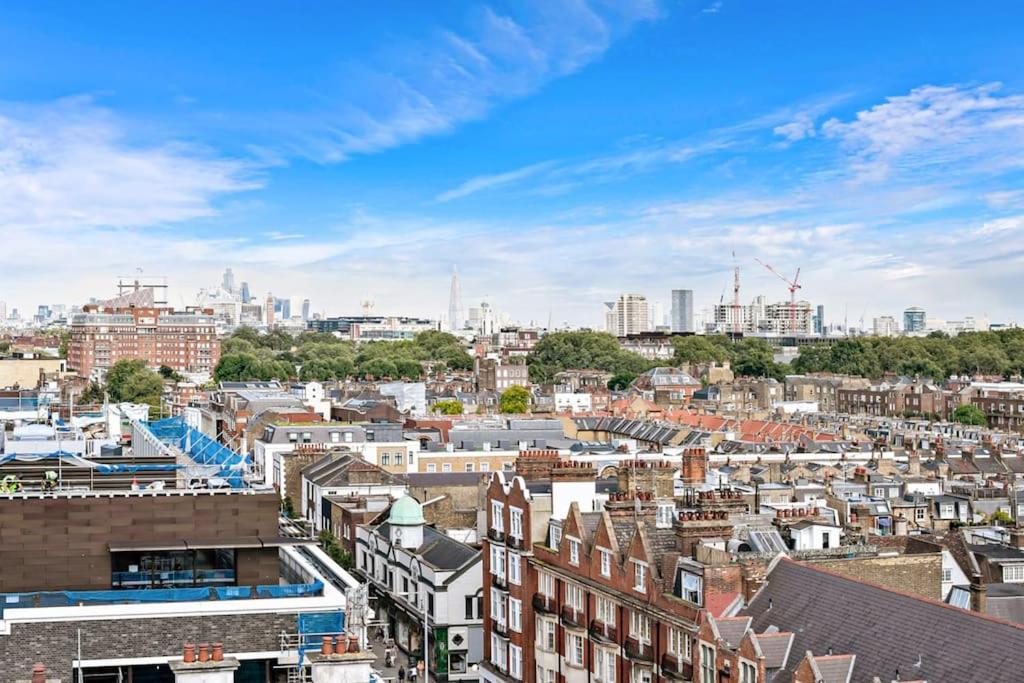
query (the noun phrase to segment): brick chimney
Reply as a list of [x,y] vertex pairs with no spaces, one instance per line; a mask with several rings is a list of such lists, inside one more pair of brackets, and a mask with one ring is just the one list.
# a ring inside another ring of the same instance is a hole
[[[371,679],[371,668],[376,659],[372,651],[358,649],[358,637],[340,635],[335,639],[324,638],[324,644],[319,653],[308,654],[306,658],[310,665],[312,683],[365,683]],[[333,649],[327,641],[334,640]]]
[[970,591],[970,610],[983,614],[987,613],[987,588],[982,582],[980,574],[976,573],[971,576]]
[[183,658],[179,660],[171,660],[168,664],[175,677],[175,683],[232,683],[235,679],[235,672],[240,666],[239,660],[232,657],[224,657],[222,643],[216,643],[212,644],[204,643],[198,646],[198,656],[196,656],[197,647],[193,644],[186,644],[183,649]]
[[703,447],[689,447],[684,450],[682,456],[682,483],[686,486],[698,486],[703,485],[706,481],[706,476],[708,459],[706,451]]
[[527,480],[542,480],[550,478],[552,470],[559,465],[561,461],[557,450],[549,449],[539,450],[521,450],[516,460],[515,467],[516,474],[523,476]]

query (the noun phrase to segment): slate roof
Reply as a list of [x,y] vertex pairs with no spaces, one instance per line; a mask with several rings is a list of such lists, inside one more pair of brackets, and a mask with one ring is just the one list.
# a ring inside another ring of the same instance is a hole
[[748,616],[743,616],[739,617],[733,617],[719,618],[715,619],[715,623],[718,629],[719,634],[731,649],[737,648],[740,644],[744,635],[749,627],[752,619]]
[[[893,590],[882,588],[782,558],[768,576],[768,581],[742,613],[752,617],[755,633],[774,627],[795,633],[793,651],[824,653],[829,650],[856,655],[856,665],[851,681],[870,683],[876,675],[883,681],[895,680],[897,669],[904,680],[1019,682],[1024,661],[1024,628],[1019,626]],[[791,656],[778,680],[788,680],[802,658]]]
[[[480,555],[481,551],[465,544],[445,534],[430,526],[423,526],[423,544],[413,552],[422,560],[440,571],[455,571],[471,560]],[[389,522],[383,522],[375,528],[376,533],[386,538],[390,538],[390,526]]]
[[790,655],[795,634],[788,632],[766,633],[756,634],[755,638],[765,658],[765,669],[781,669],[786,666]]
[[855,655],[827,655],[823,656],[814,656],[814,662],[821,676],[822,683],[846,683],[851,680],[852,675],[856,660]]

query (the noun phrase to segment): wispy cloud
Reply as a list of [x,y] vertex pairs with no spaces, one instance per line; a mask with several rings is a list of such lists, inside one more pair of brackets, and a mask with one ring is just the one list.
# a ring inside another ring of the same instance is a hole
[[471,14],[464,28],[439,28],[422,40],[397,44],[360,65],[347,68],[336,92],[324,95],[324,105],[317,115],[283,115],[273,120],[298,132],[291,136],[293,150],[325,162],[341,162],[355,155],[379,152],[431,136],[449,133],[464,123],[480,120],[501,103],[532,94],[549,82],[572,74],[601,57],[613,42],[638,22],[658,18],[659,6],[651,0],[615,0],[595,2],[584,0],[550,0],[516,6],[516,10],[501,14],[487,6]]
[[144,227],[212,216],[217,213],[216,200],[225,195],[258,188],[262,184],[255,167],[246,162],[218,157],[208,150],[173,142],[144,145],[130,143],[123,123],[109,111],[95,105],[91,98],[70,98],[45,106],[0,107],[0,232],[17,229],[64,230],[92,227]]
[[292,240],[301,239],[305,236],[301,233],[287,233],[279,231],[270,231],[262,234],[263,236],[270,240],[275,241]]
[[721,10],[723,6],[723,2],[717,1],[701,10],[702,14],[717,14]]
[[890,97],[883,103],[857,113],[854,119],[847,121],[834,118],[823,123],[821,130],[826,137],[837,140],[847,155],[848,169],[854,179],[867,182],[887,180],[894,175],[910,169],[919,174],[925,170],[939,171],[947,175],[958,170],[1000,172],[1024,165],[1019,153],[1024,141],[1024,95],[1000,95],[1001,83],[991,83],[978,86],[922,86],[905,95]]
[[441,193],[435,199],[439,202],[446,202],[465,197],[481,191],[493,189],[511,184],[535,176],[553,166],[552,162],[541,162],[499,174],[479,176],[468,180],[455,188]]

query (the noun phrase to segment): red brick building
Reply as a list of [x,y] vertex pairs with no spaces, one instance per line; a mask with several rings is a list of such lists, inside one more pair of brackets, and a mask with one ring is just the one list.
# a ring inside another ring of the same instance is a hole
[[[700,539],[730,535],[729,507],[746,506],[737,496],[693,495],[688,499],[704,509],[680,513],[671,497],[656,497],[654,490],[615,493],[601,511],[583,511],[579,502],[573,499],[563,520],[551,514],[564,506],[555,498],[560,488],[595,480],[594,468],[562,462],[550,464],[551,498],[532,492],[525,478],[494,472],[486,493],[487,537],[484,543],[484,657],[480,678],[485,681],[535,681],[539,683],[667,683],[671,681],[730,681],[753,683],[766,680],[766,671],[781,668],[792,634],[771,635],[762,649],[748,618],[716,618],[717,605],[735,604],[744,584],[741,568],[735,564],[716,565],[694,560]],[[684,460],[684,480],[692,484],[702,472],[703,449],[694,449]],[[548,490],[538,481],[537,492]],[[526,476],[539,474],[532,468]]]
[[89,305],[84,308],[82,313],[74,315],[71,321],[71,336],[68,349],[68,367],[82,376],[90,376],[94,370],[104,372],[120,360],[141,360],[151,367],[167,366],[179,372],[212,372],[220,357],[220,342],[217,338],[212,310],[191,309],[184,311],[155,307],[123,307],[117,308]]

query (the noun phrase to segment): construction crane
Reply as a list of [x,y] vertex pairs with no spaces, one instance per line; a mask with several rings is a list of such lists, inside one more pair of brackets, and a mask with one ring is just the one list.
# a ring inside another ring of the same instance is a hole
[[735,252],[733,249],[732,256],[734,267],[733,301],[732,305],[733,313],[733,332],[735,336],[741,331],[740,298],[740,266],[736,263]]
[[800,274],[800,268],[798,267],[795,275],[792,280],[781,274],[770,265],[755,257],[756,261],[768,270],[786,283],[790,294],[789,313],[789,331],[792,335],[796,333],[796,291],[802,287],[798,282]]

